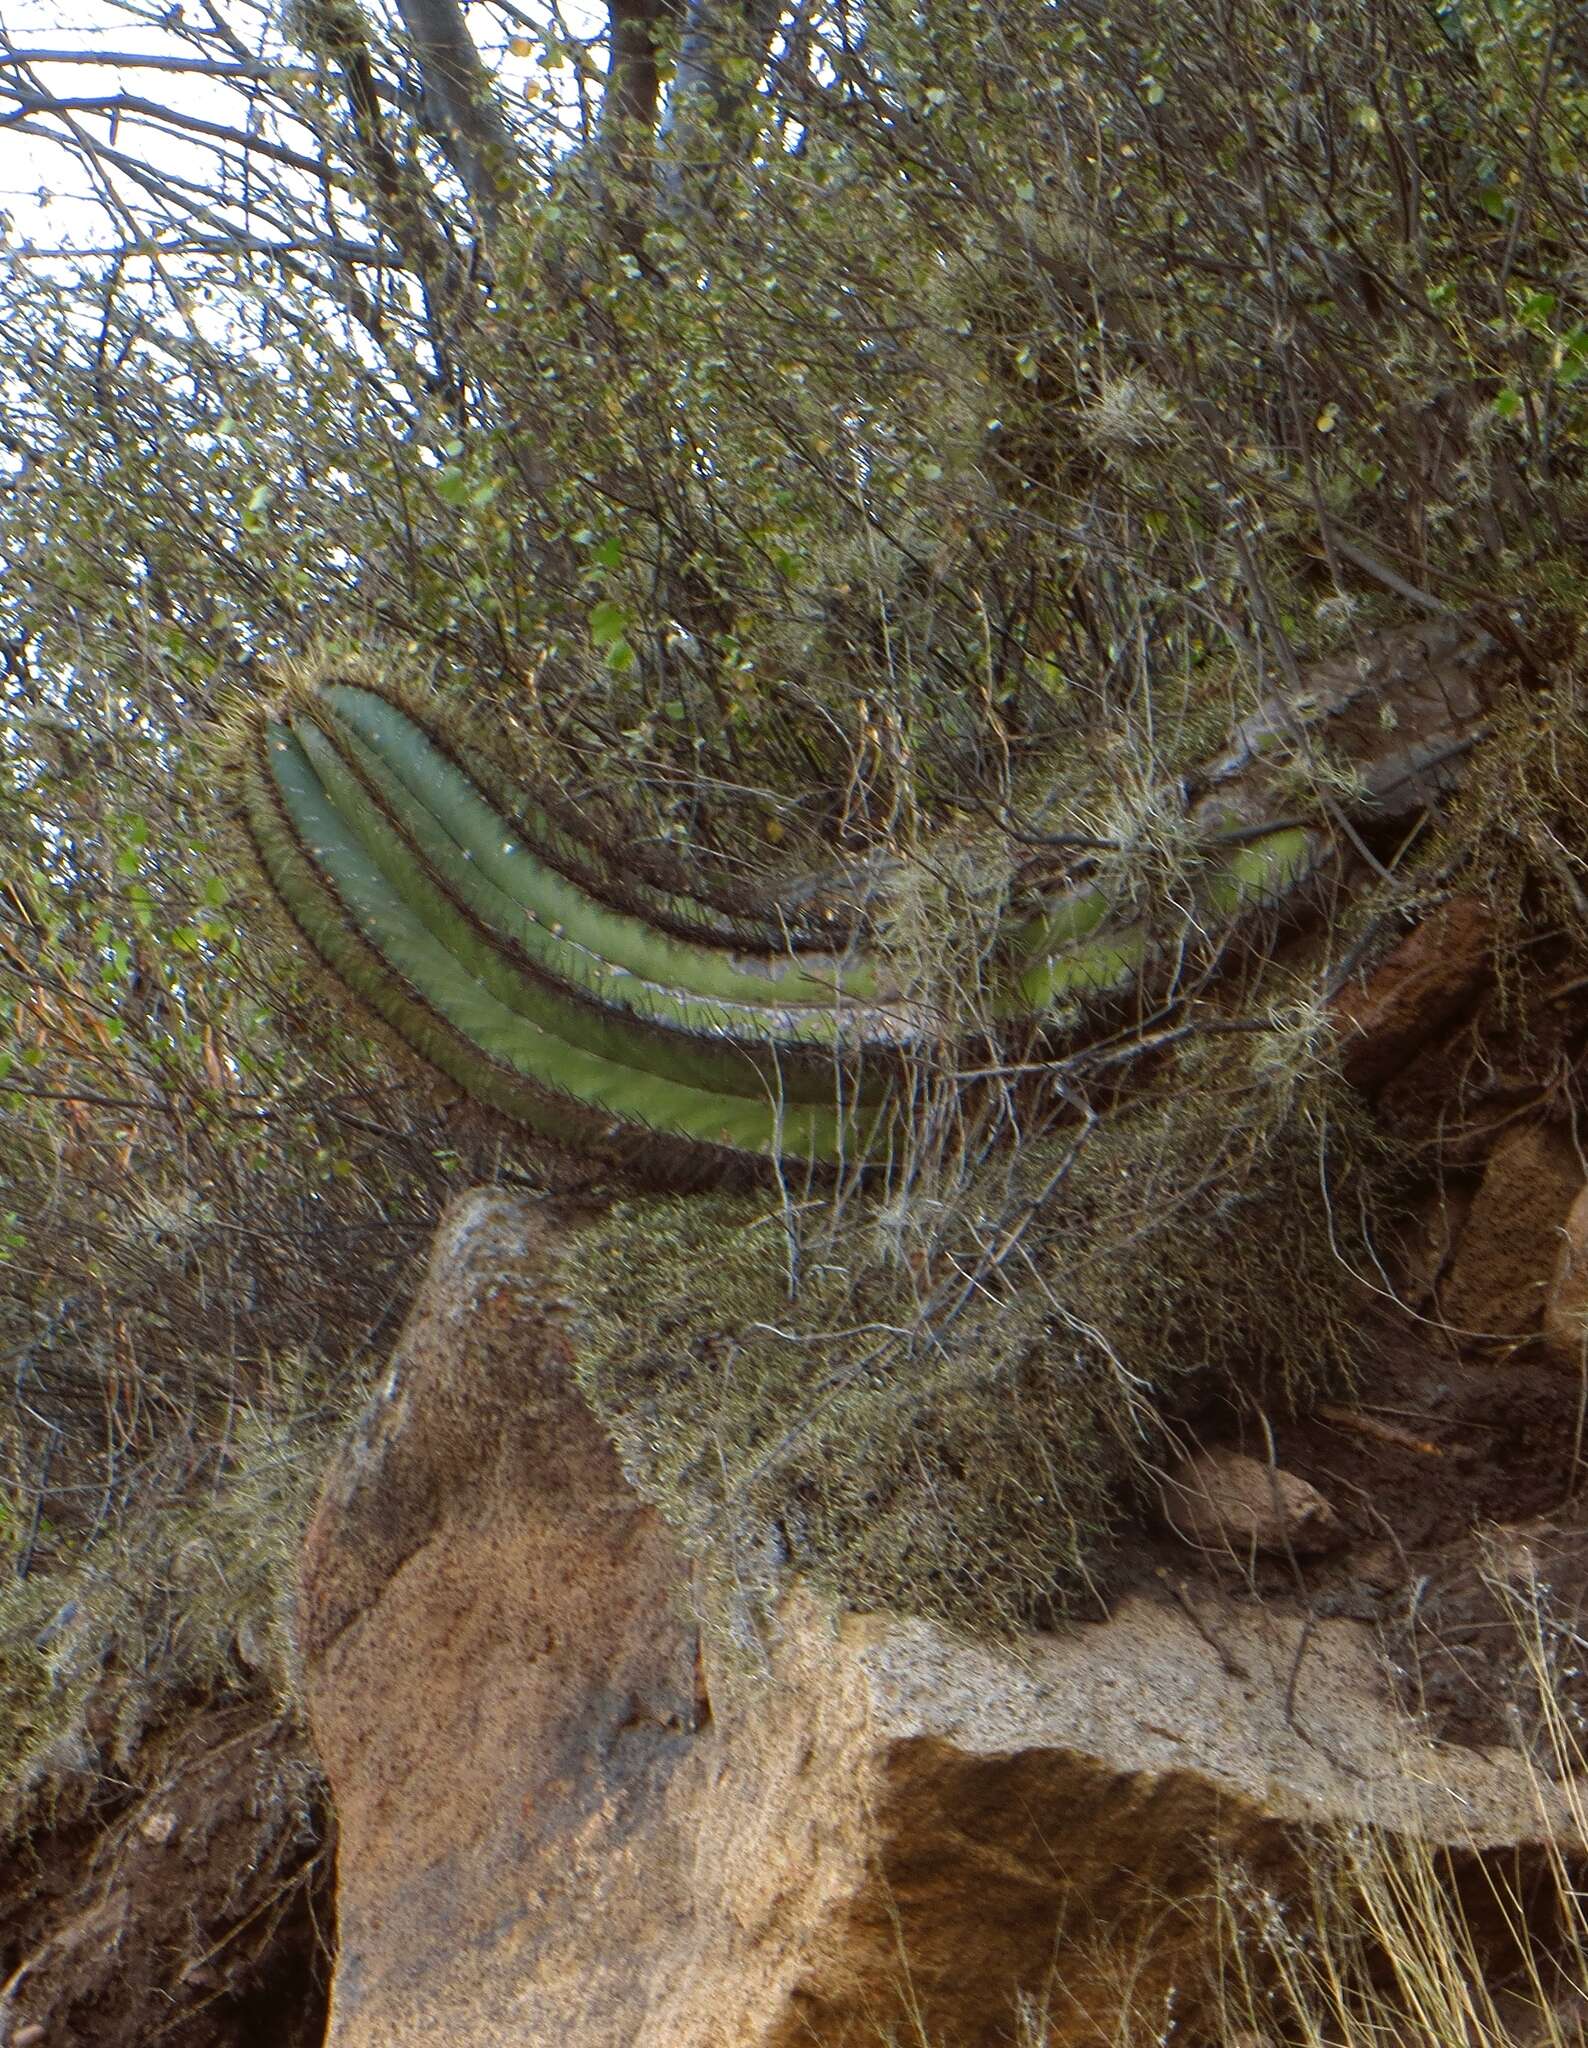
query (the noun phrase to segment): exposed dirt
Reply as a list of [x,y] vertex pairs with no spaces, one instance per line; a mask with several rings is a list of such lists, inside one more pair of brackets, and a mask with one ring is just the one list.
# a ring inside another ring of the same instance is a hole
[[[1346,1008],[1366,1032],[1357,1060],[1376,1088],[1380,1118],[1426,1161],[1426,1181],[1408,1194],[1400,1243],[1385,1246],[1389,1284],[1365,1295],[1358,1385],[1299,1419],[1211,1409],[1186,1419],[1190,1444],[1236,1448],[1313,1484],[1338,1513],[1340,1544],[1323,1557],[1196,1557],[1162,1530],[1131,1547],[1126,1580],[1158,1579],[1217,1598],[1260,1597],[1281,1609],[1376,1620],[1402,1693],[1440,1740],[1468,1746],[1522,1745],[1553,1771],[1560,1750],[1588,1734],[1588,1388],[1582,1371],[1547,1349],[1538,1332],[1571,1202],[1588,1177],[1588,1121],[1580,1107],[1588,1035],[1583,989],[1546,942],[1525,975],[1488,979],[1481,966],[1484,919],[1475,910],[1456,917],[1447,974],[1420,932],[1413,935]],[[1553,1732],[1541,1725],[1545,1689],[1561,1708]],[[1426,998],[1426,1032],[1418,1038],[1411,994]]]
[[98,1789],[74,1815],[43,1815],[31,1833],[8,1843],[0,1868],[0,2040],[57,2048],[317,2048],[325,2030],[331,1898],[322,1806],[296,1731],[246,1703],[219,1707],[196,1703],[170,1719],[135,1758],[127,1781],[98,1780]]
[[[1189,1433],[1199,1442],[1236,1448],[1311,1483],[1337,1510],[1341,1542],[1324,1557],[1196,1556],[1165,1532],[1131,1545],[1123,1580],[1140,1585],[1148,1575],[1217,1599],[1259,1597],[1280,1610],[1373,1620],[1382,1626],[1388,1659],[1406,1698],[1440,1740],[1468,1746],[1523,1745],[1553,1772],[1560,1743],[1588,1738],[1588,1494],[1584,1487],[1584,1384],[1579,1374],[1550,1361],[1539,1342],[1491,1348],[1459,1345],[1428,1321],[1385,1311],[1364,1328],[1367,1371],[1356,1392],[1299,1419],[1207,1412],[1193,1419]],[[1553,1735],[1541,1723],[1540,1674],[1546,1666],[1567,1723]]]
[[[1375,1369],[1357,1394],[1323,1406],[1313,1415],[1274,1425],[1274,1448],[1281,1465],[1312,1481],[1333,1502],[1355,1544],[1388,1547],[1413,1568],[1419,1555],[1456,1541],[1478,1521],[1516,1522],[1560,1510],[1579,1479],[1577,1427],[1582,1388],[1577,1376],[1548,1362],[1538,1346],[1502,1354],[1464,1355],[1436,1333],[1386,1330],[1376,1350]],[[1248,1429],[1248,1450],[1267,1451],[1259,1428]]]

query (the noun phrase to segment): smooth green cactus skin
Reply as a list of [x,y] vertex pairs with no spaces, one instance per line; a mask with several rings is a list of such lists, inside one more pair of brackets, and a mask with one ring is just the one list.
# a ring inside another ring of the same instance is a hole
[[[752,1017],[771,1003],[795,1013],[802,1008],[820,1031],[832,1031],[835,990],[861,1001],[877,992],[872,963],[824,959],[811,966],[800,956],[742,964],[729,952],[676,938],[633,916],[617,912],[548,862],[545,852],[521,843],[475,785],[396,707],[367,690],[334,684],[325,693],[326,704],[407,790],[418,817],[434,819],[451,837],[463,862],[471,862],[513,908],[520,933],[531,925],[568,942],[558,971],[571,976],[583,971],[571,955],[583,948],[591,972],[620,969],[656,989],[746,1006]],[[800,1020],[793,1014],[777,1036],[797,1036]]]
[[254,723],[242,780],[245,817],[262,869],[301,933],[344,986],[421,1055],[473,1096],[567,1146],[613,1158],[653,1160],[670,1180],[735,1159],[782,1159],[826,1168],[886,1154],[891,1092],[871,1048],[896,1060],[898,1013],[860,999],[856,990],[875,985],[875,967],[826,952],[751,955],[729,943],[746,935],[730,920],[698,919],[702,937],[654,928],[575,882],[487,804],[479,788],[399,708],[360,686],[334,685]]
[[[510,818],[443,739],[400,703],[364,683],[332,682],[251,723],[241,782],[246,823],[263,872],[305,939],[353,996],[471,1096],[567,1147],[679,1178],[720,1176],[773,1160],[825,1170],[886,1160],[896,1137],[903,1063],[922,1023],[877,956],[771,936],[776,926],[637,876],[615,877],[563,822],[522,804]],[[1131,986],[1149,962],[1150,936],[1141,920],[1117,921],[1102,886],[1080,885],[1011,929],[998,1019],[1022,1023]],[[1285,827],[1230,849],[1209,863],[1200,898],[1220,920],[1294,887],[1318,857],[1307,830]]]

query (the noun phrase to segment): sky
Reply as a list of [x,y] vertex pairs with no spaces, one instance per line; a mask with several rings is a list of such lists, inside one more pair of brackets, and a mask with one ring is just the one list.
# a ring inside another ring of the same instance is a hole
[[[206,21],[206,0],[201,0],[56,0],[0,0],[0,51],[192,57],[183,28]],[[104,215],[89,174],[66,149],[19,131],[14,99],[0,107],[0,208],[8,217],[8,239],[46,246],[84,247],[107,239]],[[575,74],[557,54],[557,0],[536,0],[534,15],[515,7],[516,22],[481,4],[470,9],[471,24],[489,68],[500,78],[506,96],[546,119],[572,112]],[[54,91],[92,98],[119,92],[165,103],[182,114],[236,124],[246,111],[236,89],[190,72],[176,73],[140,66],[75,61],[38,65],[38,77]],[[115,135],[122,147],[161,168],[212,180],[216,158],[126,113]],[[226,0],[224,15],[250,53],[272,56],[282,49],[275,25],[279,9],[263,0]],[[574,0],[559,16],[574,37],[592,37],[605,19],[599,0]],[[102,139],[111,132],[106,114],[83,113],[84,129]],[[0,59],[0,84],[19,75]],[[529,33],[535,18],[549,25],[544,33]]]
[[[9,127],[0,127],[0,205],[11,218],[11,238],[75,244],[95,240],[101,213],[88,176],[68,151]],[[0,37],[7,49],[93,51],[158,54],[171,51],[171,37],[157,26],[149,26],[105,0],[0,0]],[[185,111],[207,113],[224,104],[225,92],[205,80],[188,77],[172,81],[155,72],[89,64],[40,67],[47,84],[77,95],[100,95],[124,89],[175,98]],[[103,134],[104,121],[92,125]]]

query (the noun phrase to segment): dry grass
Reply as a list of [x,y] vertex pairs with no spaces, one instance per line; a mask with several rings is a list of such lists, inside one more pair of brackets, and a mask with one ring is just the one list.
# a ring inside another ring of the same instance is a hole
[[[1164,1902],[1166,1922],[1200,1914],[1210,1968],[1196,1984],[1167,1985],[1151,1927],[1127,1940],[1059,1931],[1054,1969],[1040,1993],[1014,2001],[1013,2048],[1167,2048],[1171,2043],[1204,2048],[1580,2048],[1588,2033],[1588,1894],[1583,1885],[1588,1823],[1581,1730],[1561,1695],[1550,1589],[1517,1563],[1514,1548],[1505,1575],[1495,1577],[1540,1702],[1536,1725],[1520,1734],[1535,1767],[1540,1813],[1552,1816],[1537,1845],[1511,1854],[1439,1847],[1364,1825],[1308,1836],[1288,1864],[1289,1882],[1229,1864],[1214,1870],[1205,1898]],[[880,2036],[893,2048],[941,2048],[906,1984],[901,2000],[909,2019]],[[1426,1771],[1426,1751],[1407,1768]]]
[[1501,966],[1511,984],[1518,982],[1519,953],[1544,941],[1566,939],[1577,953],[1588,943],[1588,687],[1577,664],[1562,667],[1548,691],[1514,702],[1500,719],[1482,757],[1482,772],[1469,778],[1440,829],[1437,857],[1496,908]]
[[1561,1644],[1549,1592],[1512,1547],[1490,1553],[1491,1581],[1505,1606],[1538,1703],[1535,1725],[1514,1731],[1535,1775],[1543,1847],[1509,1857],[1459,1854],[1365,1828],[1319,1843],[1300,1894],[1286,1899],[1227,1873],[1218,1896],[1225,1933],[1219,2028],[1224,2041],[1292,2043],[1300,2048],[1498,2048],[1580,2048],[1588,2021],[1588,1894],[1582,1889],[1588,1824],[1581,1732],[1562,1687]]
[[0,1590],[0,1837],[42,1809],[71,1808],[132,1767],[144,1736],[188,1702],[231,1695],[255,1700],[261,1713],[294,1715],[297,1693],[289,1610],[302,1531],[327,1456],[345,1422],[352,1387],[335,1391],[298,1359],[277,1361],[254,1403],[239,1406],[208,1448],[202,1473],[187,1469],[167,1446],[167,1471],[141,1470],[131,1499],[99,1528],[72,1540],[65,1531],[34,1532],[31,1558],[13,1524]]

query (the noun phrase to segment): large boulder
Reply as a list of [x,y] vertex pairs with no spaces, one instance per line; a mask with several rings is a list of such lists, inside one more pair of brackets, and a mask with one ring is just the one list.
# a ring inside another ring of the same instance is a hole
[[764,1674],[717,1675],[692,1623],[687,1566],[658,1517],[635,1498],[573,1384],[557,1295],[558,1233],[534,1202],[495,1192],[469,1196],[448,1215],[385,1387],[328,1484],[305,1555],[302,1633],[312,1724],[340,1817],[339,1947],[329,2048],[615,2048],[791,2048],[810,2039],[857,2048],[912,2010],[934,2044],[1006,2041],[1014,1997],[1062,1981],[1051,2040],[1096,2040],[1110,1990],[1087,1934],[1152,1929],[1150,1971],[1135,2000],[1194,1983],[1211,1939],[1197,1902],[1214,1851],[1277,1871],[1307,1822],[1374,1820],[1470,1851],[1537,1842],[1568,1817],[1513,1752],[1436,1749],[1400,1713],[1363,1627],[1344,1618],[1306,1622],[1179,1584],[1123,1600],[1108,1621],[995,1647],[954,1640],[926,1622],[830,1613],[796,1589],[783,1605]]

